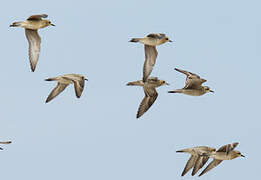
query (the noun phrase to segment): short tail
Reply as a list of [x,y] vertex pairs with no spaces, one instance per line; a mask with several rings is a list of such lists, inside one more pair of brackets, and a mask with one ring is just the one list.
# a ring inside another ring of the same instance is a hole
[[190,152],[190,148],[186,148],[186,149],[177,150],[176,152],[178,153],[189,152]]
[[45,81],[54,81],[56,79],[54,78],[49,78],[45,79]]
[[127,86],[142,86],[143,85],[143,81],[141,80],[137,81],[135,81],[127,83]]
[[182,93],[181,90],[174,90],[172,91],[168,91],[168,93]]
[[175,152],[180,153],[185,152],[182,150],[179,150]]
[[133,38],[128,42],[139,42],[141,38]]
[[10,27],[17,27],[21,26],[23,22],[15,22],[11,24]]

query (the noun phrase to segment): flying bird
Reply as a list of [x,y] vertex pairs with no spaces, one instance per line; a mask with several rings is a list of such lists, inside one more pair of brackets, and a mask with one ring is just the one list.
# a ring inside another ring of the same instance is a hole
[[201,155],[208,153],[213,152],[217,149],[211,147],[203,146],[198,146],[196,147],[188,148],[176,151],[177,152],[179,153],[182,152],[191,154],[191,156],[187,162],[185,167],[183,171],[181,176],[184,176],[189,170],[193,168],[192,175],[193,177],[198,171],[198,170],[202,168],[208,160],[210,158],[207,156],[203,156]]
[[83,91],[85,83],[85,79],[87,82],[88,78],[87,80],[83,75],[77,74],[66,74],[61,76],[45,79],[47,81],[56,81],[58,82],[56,87],[52,90],[48,97],[47,96],[46,103],[47,103],[53,99],[58,95],[70,84],[74,84],[74,87],[77,99],[78,97],[79,99]]
[[196,96],[200,96],[208,92],[213,92],[211,93],[215,92],[213,91],[207,86],[202,86],[203,83],[207,81],[207,80],[201,78],[196,74],[183,70],[175,68],[175,70],[184,74],[187,76],[186,80],[185,87],[181,89],[177,89],[172,91],[168,91],[168,93],[182,93],[187,95]]
[[[10,144],[12,142],[10,141],[2,141],[4,142],[0,142],[0,144]],[[0,147],[0,150],[2,150],[4,149]]]
[[158,53],[156,49],[156,46],[160,45],[166,42],[172,42],[166,35],[161,33],[156,33],[158,34],[150,34],[143,38],[133,38],[128,42],[139,42],[143,44],[144,44],[145,52],[145,60],[143,68],[143,82],[145,82],[147,80],[151,73],[155,64]]
[[29,56],[30,64],[32,72],[34,72],[39,58],[40,52],[40,47],[41,39],[38,33],[38,29],[44,28],[48,26],[56,26],[53,24],[48,20],[44,20],[41,18],[46,18],[49,16],[46,14],[41,14],[39,15],[33,15],[28,18],[25,21],[15,22],[10,25],[10,27],[20,27],[25,28],[25,34],[29,44]]
[[139,108],[136,117],[137,118],[141,117],[152,105],[154,103],[158,96],[158,94],[156,90],[156,88],[164,85],[170,85],[163,80],[160,80],[156,77],[149,77],[145,82],[142,80],[131,82],[128,83],[127,86],[142,86],[145,94],[145,96],[139,106]]
[[234,159],[238,157],[245,157],[245,156],[241,154],[241,152],[234,150],[235,148],[239,143],[234,143],[232,144],[228,144],[221,147],[216,151],[209,153],[203,154],[203,156],[207,156],[208,157],[213,158],[213,161],[203,170],[199,176],[201,176],[209,171],[218,165],[224,160],[230,160]]

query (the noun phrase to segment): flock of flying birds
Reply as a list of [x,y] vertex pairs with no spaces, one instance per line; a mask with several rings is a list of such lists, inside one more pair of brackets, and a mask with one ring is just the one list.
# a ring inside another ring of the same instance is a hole
[[[138,42],[144,44],[145,54],[145,61],[143,67],[143,76],[142,80],[134,81],[127,84],[129,86],[142,86],[144,91],[145,96],[140,104],[136,117],[139,118],[150,108],[157,98],[158,94],[155,88],[165,85],[169,85],[168,83],[155,77],[149,77],[152,71],[155,64],[158,53],[155,47],[167,42],[173,42],[164,34],[150,34],[143,38],[134,38],[129,41],[132,42]],[[245,157],[238,151],[233,149],[240,143],[234,143],[232,144],[228,144],[221,147],[217,150],[215,148],[204,146],[199,146],[180,150],[175,152],[183,152],[191,154],[191,156],[186,165],[182,173],[183,177],[189,170],[193,168],[192,175],[193,176],[206,164],[209,158],[213,158],[213,161],[201,172],[199,176],[201,176],[209,171],[218,165],[224,160],[231,160],[238,157]],[[200,96],[206,93],[210,92],[215,93],[207,86],[202,86],[203,83],[207,81],[196,74],[191,72],[175,68],[175,70],[186,75],[186,79],[185,86],[181,89],[172,90],[167,92],[172,93],[181,93],[192,96]]]
[[209,158],[213,158],[213,160],[210,164],[209,162],[208,166],[198,175],[201,176],[209,171],[218,165],[224,160],[230,160],[234,159],[238,157],[245,157],[245,156],[241,154],[241,152],[234,150],[235,148],[239,143],[235,142],[237,143],[228,144],[221,147],[217,150],[215,148],[204,146],[200,146],[179,150],[175,152],[182,152],[191,154],[190,158],[187,162],[182,174],[183,177],[189,170],[193,168],[192,175],[193,176],[197,173],[199,169],[200,169],[205,165]]
[[[136,118],[139,118],[150,108],[157,98],[158,94],[155,88],[165,85],[170,85],[163,80],[161,80],[156,77],[150,77],[150,75],[156,62],[156,60],[158,53],[156,49],[156,46],[160,45],[167,42],[173,42],[164,34],[159,34],[150,34],[143,38],[134,38],[129,41],[132,42],[139,42],[144,44],[145,54],[145,61],[143,67],[143,76],[142,80],[127,83],[128,86],[142,86],[144,90],[145,96],[142,101],[139,107]],[[207,81],[196,74],[183,70],[175,68],[175,70],[184,74],[187,76],[185,86],[184,88],[171,91],[168,93],[182,93],[187,95],[196,96],[200,96],[208,92],[214,92],[210,88],[206,86],[202,86],[202,84]]]
[[[138,42],[144,44],[145,52],[145,60],[143,68],[143,76],[142,80],[134,81],[127,84],[129,86],[142,86],[144,91],[145,96],[139,106],[136,117],[139,118],[151,107],[157,98],[158,94],[155,88],[165,85],[169,85],[168,83],[155,77],[149,77],[155,64],[158,53],[156,49],[156,46],[163,44],[167,42],[173,42],[164,34],[157,33],[159,34],[150,34],[143,38],[134,38],[129,41],[132,42]],[[224,160],[231,160],[238,157],[245,157],[238,151],[234,150],[239,143],[235,143],[229,144],[223,146],[217,150],[211,147],[203,146],[194,147],[180,150],[175,152],[183,152],[191,154],[191,156],[186,165],[182,173],[182,177],[191,169],[193,168],[192,175],[193,176],[205,165],[209,158],[213,158],[213,161],[203,170],[199,176],[204,174],[219,164]],[[32,15],[24,21],[11,23],[10,27],[21,27],[25,29],[25,34],[29,44],[29,57],[31,69],[34,73],[39,58],[41,38],[38,33],[38,29],[44,28],[48,26],[56,26],[48,20],[41,19],[49,16],[45,14],[38,15]],[[57,81],[57,85],[50,93],[46,100],[46,104],[58,95],[70,84],[74,84],[75,92],[77,98],[80,98],[83,91],[86,78],[82,75],[78,74],[67,74],[46,79],[46,81]],[[192,96],[201,96],[208,92],[214,92],[207,86],[202,86],[203,83],[207,81],[196,74],[183,70],[175,68],[175,70],[186,75],[186,80],[185,85],[182,89],[178,89],[171,91],[167,91],[170,93],[181,93]],[[11,144],[10,140],[5,142],[0,142],[0,144]]]

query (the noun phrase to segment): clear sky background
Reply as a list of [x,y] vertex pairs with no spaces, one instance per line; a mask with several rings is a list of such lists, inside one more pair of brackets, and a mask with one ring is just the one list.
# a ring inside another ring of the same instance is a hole
[[[57,179],[68,180],[76,179],[81,180],[159,180],[194,179],[190,172],[184,177],[180,176],[189,155],[176,153],[175,150],[201,145],[205,145],[218,148],[224,144],[241,142],[236,149],[247,157],[224,162],[200,178],[205,180],[235,179],[240,180],[260,178],[260,136],[261,132],[260,113],[260,74],[261,43],[260,1],[221,0],[217,1],[197,0],[173,1],[175,0],[149,1],[132,0],[128,1],[113,0],[107,1],[55,1],[51,0],[41,1],[2,1],[0,14],[1,54],[1,97],[0,140],[12,140],[13,144],[0,146],[5,150],[0,152],[1,179],[8,180],[53,180]],[[138,121],[135,117],[138,107],[144,95],[142,88],[125,86],[127,82],[141,79],[144,60],[144,45],[127,42],[134,37],[141,37],[154,32],[166,33],[175,43],[167,43],[158,47],[159,54],[152,75],[167,81],[171,85],[158,88],[159,96],[155,103]],[[40,57],[35,73],[30,72],[28,56],[28,44],[22,28],[8,28],[12,22],[24,20],[31,15],[46,13],[56,26],[38,30],[42,40]],[[75,98],[74,87],[70,86],[56,98],[46,105],[46,98],[57,83],[44,81],[45,78],[61,75],[67,73],[77,73],[85,75],[89,80],[80,99]],[[184,87],[185,76],[175,71],[175,67],[191,71],[208,80],[205,84],[211,87],[215,92],[199,97],[192,97],[180,94],[168,94],[167,91]]]

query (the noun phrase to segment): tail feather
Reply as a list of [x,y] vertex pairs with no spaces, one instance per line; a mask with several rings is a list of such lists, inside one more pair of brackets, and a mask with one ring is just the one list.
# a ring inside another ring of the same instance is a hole
[[11,24],[10,27],[17,27],[22,26],[20,25],[24,22],[15,22]]
[[49,78],[45,79],[45,81],[54,81],[56,79],[54,78]]
[[143,85],[143,81],[141,80],[137,81],[135,81],[127,83],[127,86],[142,86]]
[[190,152],[192,150],[189,148],[184,149],[178,150],[175,152],[179,153],[186,152]]
[[179,150],[175,152],[180,153],[185,152],[182,150]]
[[175,90],[171,91],[168,91],[168,93],[181,93],[181,91],[179,90]]
[[128,42],[139,42],[140,40],[140,38],[133,38]]

